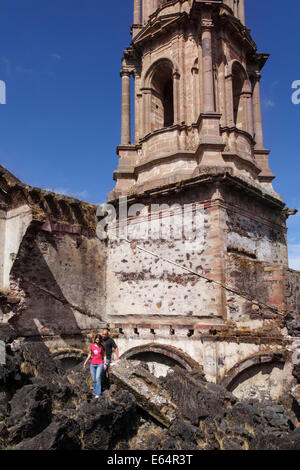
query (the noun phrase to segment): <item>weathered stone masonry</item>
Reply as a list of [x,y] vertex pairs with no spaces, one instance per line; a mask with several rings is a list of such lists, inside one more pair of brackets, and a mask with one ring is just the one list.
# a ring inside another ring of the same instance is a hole
[[[98,239],[95,232],[95,206],[77,200],[25,185],[14,178],[11,174],[1,167],[0,174],[2,221],[6,231],[2,246],[4,255],[1,259],[2,278],[1,291],[1,320],[14,326],[22,338],[45,337],[59,338],[63,335],[81,338],[84,331],[98,328],[102,325],[105,312],[105,248]],[[19,215],[13,219],[9,217],[11,213]]]
[[[119,197],[128,198],[128,216],[122,218],[119,213],[116,223],[117,235],[101,242],[96,235],[96,207],[78,200],[27,186],[0,166],[0,321],[14,327],[21,341],[42,340],[54,355],[81,355],[93,334],[107,324],[117,340],[121,356],[145,360],[156,375],[163,374],[175,364],[190,370],[198,364],[210,381],[224,384],[239,396],[267,394],[276,399],[293,385],[293,346],[299,335],[300,273],[288,269],[286,219],[296,212],[287,208],[272,186],[273,175],[269,167],[269,150],[264,149],[259,84],[261,72],[269,54],[260,54],[245,24],[244,1],[156,0],[134,0],[134,23],[132,27],[132,44],[124,53],[121,72],[122,92],[122,108],[121,144],[117,149],[119,163],[114,175],[116,185],[107,200],[119,210]],[[130,79],[135,79],[134,93],[135,133],[131,143],[130,104]],[[168,237],[161,234],[167,227],[171,228]],[[129,236],[124,237],[124,227],[129,226]]]
[[[118,196],[127,197],[130,217],[119,221],[120,238],[109,240],[107,266],[107,320],[120,331],[119,345],[128,358],[131,345],[133,357],[147,357],[145,350],[148,341],[160,346],[170,345],[184,352],[203,366],[207,379],[218,382],[234,380],[237,393],[247,393],[257,385],[258,394],[262,385],[260,375],[267,370],[270,378],[265,384],[266,390],[278,395],[293,382],[288,354],[291,341],[286,329],[286,315],[296,315],[299,277],[288,270],[286,234],[286,218],[295,212],[287,209],[272,185],[273,176],[268,163],[269,150],[264,148],[259,83],[262,69],[269,55],[259,52],[245,24],[244,1],[142,1],[134,3],[134,21],[131,46],[125,50],[122,62],[122,140],[118,148],[119,164],[114,176],[116,184],[108,199],[118,207]],[[182,229],[181,209],[187,205],[201,224],[183,237],[175,237]],[[134,142],[125,142],[130,121],[129,75],[135,80],[134,96],[135,128]],[[159,374],[171,365],[149,347],[148,361]],[[173,233],[167,240],[156,234],[171,220]],[[128,241],[122,239],[124,225],[128,224],[136,235]],[[135,215],[129,209],[137,203],[147,207]],[[139,236],[150,222],[149,239]],[[171,215],[164,204],[177,205]],[[196,215],[196,206],[202,206],[201,215]],[[274,380],[279,386],[270,387]]]

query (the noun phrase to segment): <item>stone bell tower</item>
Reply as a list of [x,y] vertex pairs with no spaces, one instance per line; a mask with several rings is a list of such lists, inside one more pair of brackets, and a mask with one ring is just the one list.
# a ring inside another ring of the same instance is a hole
[[[113,177],[117,184],[107,199],[118,209],[119,199],[127,201],[129,209],[125,216],[118,215],[115,228],[120,235],[108,241],[106,318],[109,325],[119,331],[118,342],[122,355],[152,354],[153,364],[159,363],[161,367],[175,360],[182,361],[182,354],[202,365],[207,378],[216,382],[228,381],[248,364],[261,364],[261,354],[268,353],[266,362],[285,355],[285,340],[282,333],[284,313],[291,308],[285,294],[287,265],[286,220],[291,213],[271,186],[274,176],[269,167],[269,150],[264,148],[260,96],[260,73],[269,55],[259,52],[245,24],[244,0],[134,0],[134,9],[131,46],[125,50],[122,61],[122,117],[121,142],[117,149],[119,163]],[[121,236],[120,231],[124,224],[130,227],[133,236]],[[134,89],[134,110],[130,109],[130,92]],[[275,381],[285,380],[286,368]],[[168,237],[163,229],[171,221]],[[129,119],[134,115],[134,127]],[[134,79],[134,88],[129,83]]]
[[[134,23],[132,27],[132,46],[125,50],[122,62],[122,121],[121,144],[118,148],[119,164],[114,176],[117,183],[110,199],[133,192],[138,194],[148,189],[184,180],[205,172],[210,168],[231,168],[233,174],[275,195],[272,186],[273,176],[269,168],[268,157],[269,151],[264,148],[259,83],[261,70],[269,55],[258,53],[256,46],[245,25],[244,0],[211,1],[193,0],[134,0]],[[131,140],[130,80],[132,76],[134,80],[134,135]]]

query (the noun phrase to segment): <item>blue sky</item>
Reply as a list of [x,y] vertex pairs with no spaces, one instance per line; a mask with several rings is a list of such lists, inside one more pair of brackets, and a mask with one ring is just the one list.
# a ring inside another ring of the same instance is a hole
[[[130,30],[133,0],[116,0],[112,2],[92,0],[1,0],[0,33],[0,80],[5,81],[7,88],[7,105],[0,105],[0,162],[23,181],[29,184],[64,193],[95,203],[103,202],[114,185],[112,174],[117,165],[116,148],[120,140],[121,80],[119,76],[122,52],[130,43]],[[272,55],[263,70],[262,87],[262,105],[265,146],[271,150],[270,161],[271,169],[277,176],[273,186],[283,197],[289,207],[300,209],[299,176],[300,172],[299,145],[300,105],[291,104],[292,82],[300,79],[300,67],[297,48],[300,42],[300,2],[293,0],[286,0],[283,9],[281,1],[259,0],[246,0],[246,21],[260,52],[267,52]],[[300,270],[300,213],[288,220],[290,266]]]

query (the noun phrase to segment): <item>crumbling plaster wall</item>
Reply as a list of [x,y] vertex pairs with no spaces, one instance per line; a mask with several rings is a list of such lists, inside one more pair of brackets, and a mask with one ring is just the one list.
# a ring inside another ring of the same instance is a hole
[[300,336],[300,327],[298,327],[300,324],[300,272],[290,269],[285,272],[285,280],[284,291],[286,306],[288,314],[288,323],[289,333],[293,336]]
[[251,211],[252,208],[246,208],[249,210],[241,210],[240,208],[230,207],[227,214],[228,214],[227,222],[228,226],[228,249],[234,252],[244,253],[249,256],[255,259],[279,266],[287,266],[287,254],[284,228],[278,224],[265,218],[263,214]]
[[[202,366],[207,380],[216,383],[221,382],[230,370],[240,362],[246,360],[250,357],[268,354],[284,353],[285,349],[284,341],[282,337],[273,337],[266,334],[262,336],[262,331],[254,333],[251,335],[246,331],[233,331],[229,329],[212,333],[209,325],[201,324],[194,332],[191,337],[188,327],[181,326],[177,328],[171,333],[169,327],[161,325],[153,329],[154,333],[150,333],[150,328],[141,326],[135,329],[130,324],[122,329],[122,334],[117,334],[116,340],[121,355],[134,348],[141,346],[145,347],[147,344],[168,345],[179,351],[182,351]],[[293,381],[290,366],[286,366],[282,374],[283,386],[288,380]],[[164,359],[158,360],[156,366],[153,361],[150,365],[158,374],[162,372],[164,363]]]
[[[212,190],[201,189],[192,195],[190,200],[186,195],[172,200],[174,211],[170,213],[163,205],[171,201],[165,198],[153,201],[159,207],[152,211],[148,219],[147,212],[132,218],[128,221],[129,229],[127,235],[132,243],[118,239],[109,241],[108,248],[107,275],[107,315],[110,322],[129,322],[134,323],[149,322],[190,324],[204,318],[214,319],[221,316],[219,294],[221,288],[194,274],[198,272],[208,277],[215,275],[214,266],[219,262],[218,241],[219,229],[216,211],[202,203],[196,206],[186,203],[191,200],[197,202],[197,198],[205,201]],[[121,230],[118,235],[122,238],[124,232]]]
[[274,400],[280,399],[284,391],[288,392],[295,383],[295,380],[292,375],[293,365],[291,362],[281,363],[275,362],[256,365],[247,369],[238,376],[235,382],[231,385],[230,390],[239,398],[270,398]]
[[99,328],[103,324],[105,313],[105,260],[106,254],[105,247],[94,234],[77,227],[56,224],[54,231],[43,230],[40,225],[32,224],[28,229],[23,239],[15,262],[12,268],[10,278],[12,292],[21,299],[17,313],[9,320],[15,327],[21,336],[74,335],[81,335],[82,331]]
[[[160,237],[152,237],[145,241],[138,236],[131,238],[131,243],[119,240],[110,241],[108,245],[107,307],[108,320],[118,336],[117,340],[121,355],[132,348],[152,344],[170,345],[184,352],[202,365],[207,379],[218,383],[241,361],[267,354],[284,354],[289,344],[283,312],[285,308],[285,273],[287,264],[285,219],[280,205],[268,206],[263,199],[221,186],[208,188],[204,186],[193,193],[188,192],[167,200],[183,205],[187,202],[202,202],[202,223],[198,233],[193,225],[190,234],[196,238],[189,246],[185,239],[164,240]],[[277,382],[276,395],[283,393],[293,381],[291,363],[288,359],[282,367],[270,366],[272,378],[265,381],[265,388],[262,392],[264,372],[257,366],[257,393],[268,393],[268,388],[273,379]],[[148,219],[145,212],[131,219],[128,223],[140,229],[129,233],[143,233]],[[249,378],[242,377],[237,393],[247,393],[256,384],[255,374]],[[150,365],[156,373],[165,373],[167,367],[163,360],[156,366],[154,358]],[[156,220],[161,229],[168,220],[162,210]],[[181,265],[216,281],[211,283],[185,270]],[[180,218],[173,220],[173,231],[179,233]],[[222,289],[217,283],[221,282],[230,289]]]
[[[123,321],[135,323],[143,322],[184,323],[195,323],[199,320],[208,319],[212,322],[218,318],[227,318],[233,321],[241,320],[249,306],[246,298],[222,290],[220,284],[235,288],[243,294],[250,294],[250,298],[281,307],[283,300],[280,291],[280,269],[287,266],[286,235],[285,220],[282,215],[280,207],[268,210],[267,206],[250,195],[242,195],[231,188],[203,187],[197,191],[188,192],[180,196],[153,199],[152,204],[146,203],[141,214],[134,216],[133,210],[131,217],[121,222],[115,238],[111,238],[108,243],[107,286],[107,314],[110,321],[119,323]],[[260,263],[267,263],[262,269],[258,267]],[[279,269],[272,269],[270,274],[270,266],[275,266]],[[127,223],[127,234],[123,228]],[[170,213],[167,207],[175,209]],[[207,279],[215,281],[210,283]]]
[[19,249],[20,244],[28,226],[32,219],[31,211],[28,205],[25,204],[19,207],[6,211],[0,211],[0,290],[9,290],[9,278],[10,272]]

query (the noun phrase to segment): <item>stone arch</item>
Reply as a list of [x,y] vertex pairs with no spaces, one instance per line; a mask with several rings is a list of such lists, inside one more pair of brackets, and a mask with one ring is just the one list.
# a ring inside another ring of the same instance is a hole
[[[218,383],[225,387],[239,398],[250,397],[271,396],[271,398],[277,398],[285,391],[285,387],[289,388],[289,384],[293,379],[289,365],[283,352],[265,352],[251,356],[239,362],[231,369],[227,373]],[[276,381],[276,387],[270,387],[269,379]]]
[[177,64],[174,60],[167,57],[161,57],[151,64],[146,73],[145,73],[143,86],[147,88],[151,86],[151,81],[152,83],[153,76],[156,70],[161,67],[165,67],[171,69],[172,73],[175,74],[173,73],[179,74],[179,68]]
[[235,59],[228,64],[228,72],[231,77],[232,82],[233,114],[233,120],[236,127],[252,134],[252,106],[251,97],[252,99],[251,83],[248,75],[243,65],[239,61]]
[[234,59],[229,62],[228,63],[226,67],[227,69],[227,76],[232,75],[234,66],[235,66],[239,67],[245,78],[247,78],[249,83],[249,87],[250,87],[250,83],[247,71],[246,70],[242,63],[238,60],[236,59]]
[[148,363],[151,372],[158,376],[161,375],[165,375],[168,371],[176,366],[178,366],[188,371],[197,370],[202,372],[202,367],[187,354],[181,350],[169,345],[154,343],[150,343],[132,348],[123,353],[121,357],[128,360],[139,360]]
[[168,58],[160,58],[151,65],[145,75],[144,82],[144,91],[150,94],[150,101],[148,104],[145,96],[144,102],[146,107],[146,112],[151,114],[149,131],[151,132],[157,129],[168,127],[173,125],[175,121],[175,112],[178,100],[178,91],[177,82],[179,75],[177,66]]
[[85,358],[86,354],[83,353],[83,351],[75,349],[63,349],[58,351],[54,352],[52,357],[57,361],[59,361],[60,365],[66,370],[70,369],[76,366],[77,365]]

